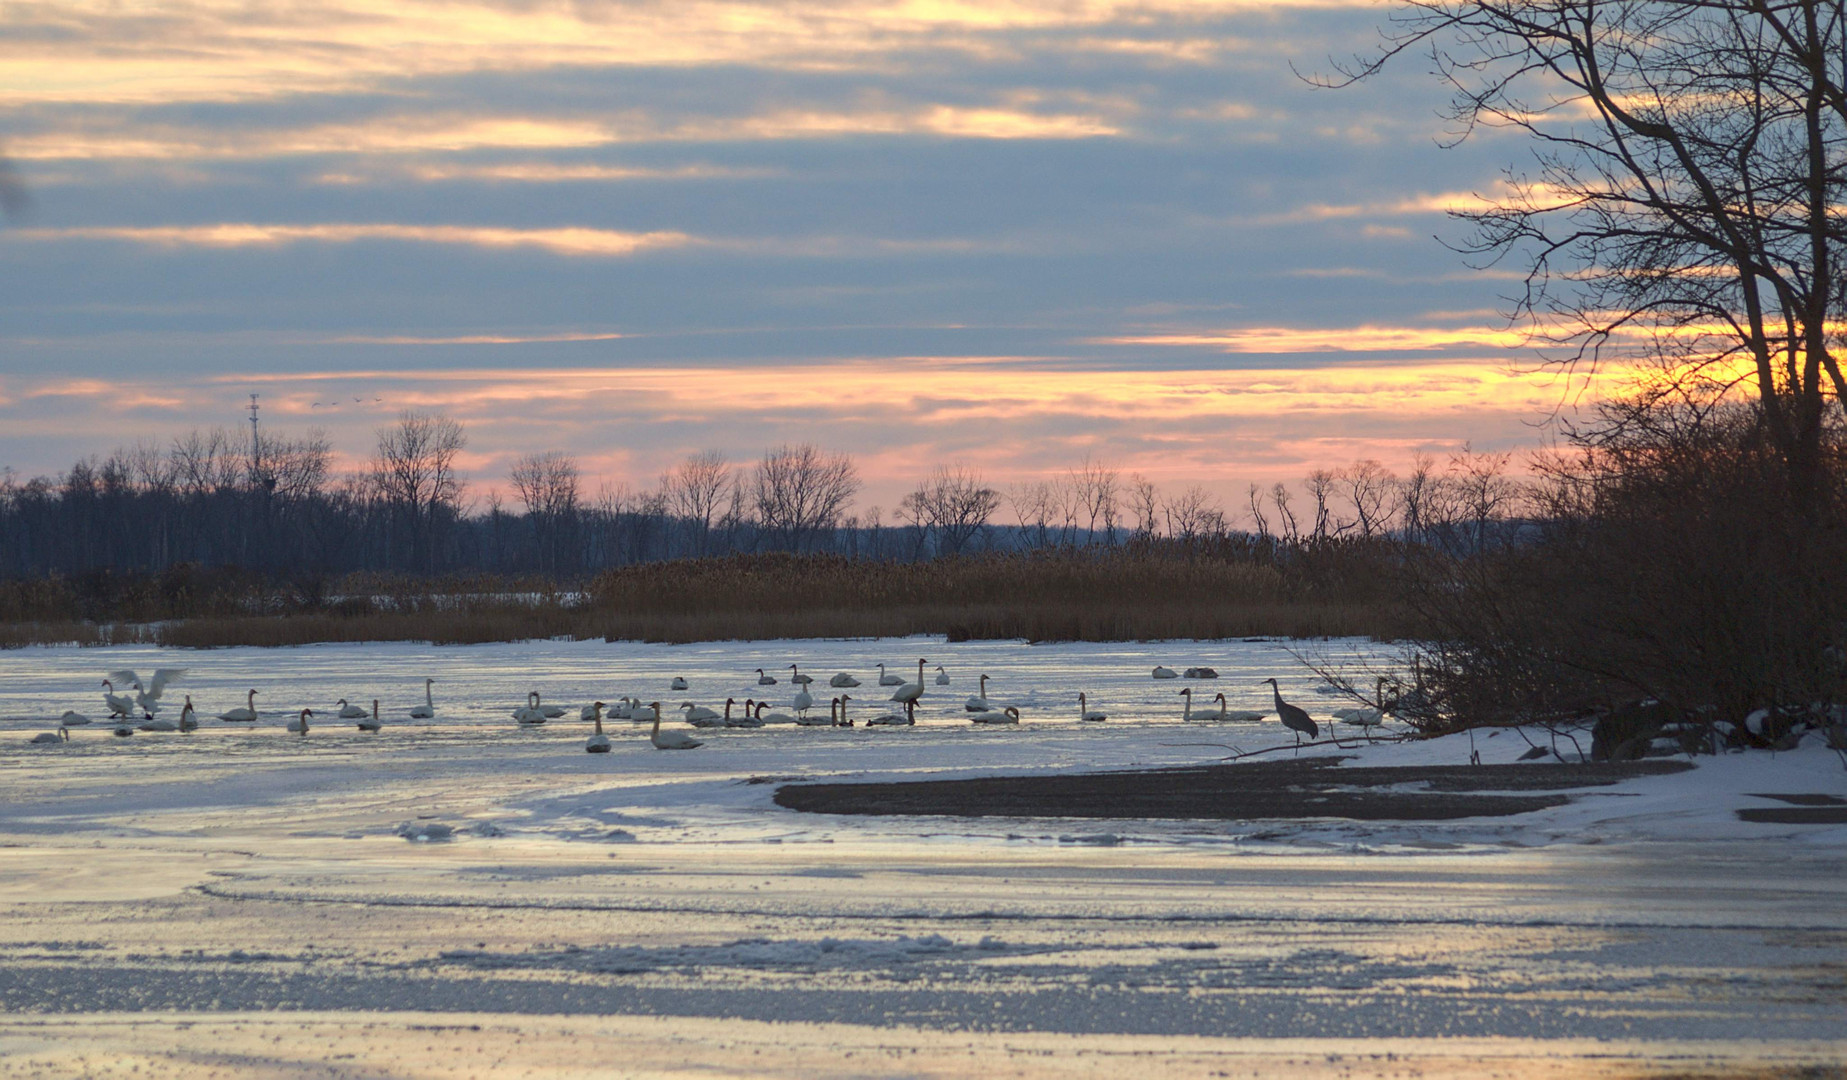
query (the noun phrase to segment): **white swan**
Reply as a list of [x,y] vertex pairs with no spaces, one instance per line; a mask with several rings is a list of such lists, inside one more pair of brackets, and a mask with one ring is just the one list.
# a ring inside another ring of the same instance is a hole
[[969,718],[971,722],[979,724],[1018,724],[1020,720],[1020,713],[1016,707],[1009,706],[1002,709],[971,714]]
[[45,745],[69,741],[69,733],[67,728],[62,726],[55,732],[42,732],[37,734],[29,740],[27,744]]
[[797,693],[792,700],[792,707],[799,713],[805,714],[813,705],[815,699],[805,684]]
[[341,719],[360,719],[369,715],[363,707],[348,703],[347,699],[342,698],[336,702],[342,707],[336,716]]
[[1218,679],[1218,673],[1212,667],[1188,667],[1183,673],[1185,678],[1192,679]]
[[1079,700],[1079,721],[1099,722],[1108,720],[1107,714],[1101,711],[1089,710],[1087,706],[1087,699],[1084,693],[1080,691]]
[[771,685],[776,685],[777,681],[774,677],[766,674],[763,668],[756,669],[756,671],[759,676],[757,683],[764,686]]
[[[687,722],[695,726],[706,726],[721,723],[723,718],[720,713],[709,708],[697,705],[692,702],[685,702],[680,707],[685,713],[684,718]],[[729,705],[728,698],[727,709]]]
[[657,702],[653,706],[641,704],[637,699],[632,704],[629,710],[629,720],[643,723],[658,719],[660,715]]
[[1183,721],[1201,720],[1206,721],[1220,721],[1226,719],[1226,699],[1222,693],[1216,695],[1214,699],[1218,708],[1210,711],[1202,710],[1195,712],[1192,688],[1188,687],[1178,693],[1185,698]]
[[409,717],[419,719],[426,719],[435,717],[432,690],[434,679],[426,677],[426,701],[423,705],[415,706],[409,710]]
[[986,696],[985,685],[990,677],[983,673],[980,677],[980,687],[978,695],[969,697],[965,703],[965,710],[972,712],[982,712],[993,711]]
[[60,718],[60,724],[65,727],[86,725],[91,723],[91,719],[85,715],[78,713],[73,710],[67,710]]
[[909,726],[914,725],[914,702],[905,704],[904,712],[888,712],[872,718],[866,721],[867,727],[880,726]]
[[533,691],[528,694],[527,705],[514,711],[513,716],[519,724],[528,726],[544,724],[548,718],[539,707],[539,695],[537,691]]
[[117,737],[131,737],[134,733],[135,729],[125,721],[118,723],[112,730],[112,734]]
[[1157,666],[1153,669],[1152,676],[1155,679],[1172,679],[1178,677],[1178,673],[1172,669],[1164,666]]
[[144,683],[134,671],[126,669],[111,673],[108,677],[111,681],[132,686],[136,691],[134,700],[147,717],[151,717],[159,706],[159,700],[166,686],[182,677],[188,669],[176,668],[161,668],[154,671],[152,679]]
[[878,667],[880,672],[879,685],[884,686],[900,686],[905,683],[901,676],[887,672],[885,664],[879,662]]
[[190,695],[186,695],[184,703],[178,722],[178,730],[183,733],[189,733],[198,729],[199,723],[197,719],[195,708],[191,700]]
[[853,688],[861,685],[860,681],[849,673],[842,671],[831,677],[829,684],[831,688]]
[[846,715],[847,704],[850,700],[850,695],[844,694],[832,701],[830,710],[833,715],[833,722],[835,726],[844,727],[853,727],[855,722]]
[[650,740],[651,744],[657,749],[666,750],[685,750],[699,747],[704,743],[693,738],[685,732],[677,731],[662,732],[660,728],[660,704],[656,702],[650,707],[654,717]]
[[763,710],[769,707],[767,702],[757,702],[756,707],[756,712],[753,718],[757,721],[757,726],[772,724],[799,724],[803,721],[797,716],[789,713],[778,711],[765,715]]
[[153,732],[160,733],[175,732],[179,730],[178,725],[172,721],[157,719],[150,719],[138,725],[139,730],[146,732]]
[[134,703],[130,698],[113,693],[114,685],[111,680],[105,679],[101,685],[105,688],[104,695],[105,702],[110,711],[111,717],[126,717],[134,710]]
[[797,717],[797,724],[804,726],[824,726],[835,727],[840,726],[839,717],[842,697],[835,697],[830,700],[830,712],[828,718],[824,720],[816,716],[811,716],[805,713]]
[[728,708],[722,725],[728,728],[734,728],[753,729],[762,727],[763,723],[759,715],[766,703],[757,702],[751,699],[746,699],[741,715],[733,717]]
[[791,677],[791,682],[795,684],[799,684],[805,687],[813,682],[812,677],[800,673],[799,666],[791,663],[790,667],[793,673]]
[[382,724],[379,715],[379,706],[378,699],[374,699],[371,713],[369,717],[359,719],[356,725],[357,729],[363,732],[377,733],[381,730]]
[[689,689],[689,682],[683,677],[674,677],[670,683],[670,690],[677,691],[684,691]]
[[559,718],[565,715],[566,711],[565,707],[543,705],[542,700],[538,692],[534,690],[532,697],[534,706],[547,718]]
[[604,733],[602,727],[601,713],[604,706],[603,702],[597,701],[591,706],[594,732],[586,741],[585,750],[589,753],[608,753],[612,750],[609,738]]
[[923,673],[927,660],[921,658],[918,662],[918,675],[916,683],[903,683],[893,694],[889,700],[901,703],[917,702],[924,690]]
[[218,719],[227,722],[251,722],[258,719],[258,714],[254,707],[254,697],[257,692],[254,688],[248,691],[246,707],[234,708],[218,715]]
[[936,685],[950,685],[951,680],[946,671],[942,665],[937,665],[936,668],[937,673],[935,679]]
[[288,723],[287,730],[305,737],[311,728],[307,718],[313,714],[310,708],[302,708],[297,719]]

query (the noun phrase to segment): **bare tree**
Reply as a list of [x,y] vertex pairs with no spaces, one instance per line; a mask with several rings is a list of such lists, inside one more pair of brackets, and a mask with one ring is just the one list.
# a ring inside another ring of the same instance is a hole
[[1847,405],[1847,386],[1830,341],[1847,307],[1844,141],[1847,131],[1847,7],[1835,0],[1412,0],[1401,8],[1383,53],[1343,74],[1362,79],[1401,52],[1429,52],[1453,92],[1452,116],[1464,133],[1509,128],[1531,141],[1535,166],[1511,174],[1503,194],[1457,214],[1475,229],[1462,250],[1487,260],[1513,260],[1528,272],[1512,313],[1564,348],[1560,364],[1593,366],[1611,354],[1658,364],[1658,392],[1699,397],[1743,387],[1756,399],[1799,501],[1812,502],[1819,483],[1828,392]]
[[377,430],[377,444],[370,470],[372,485],[401,531],[401,542],[393,545],[406,552],[412,564],[427,571],[435,565],[437,537],[446,519],[458,513],[463,483],[455,462],[467,441],[461,424],[442,414],[402,413],[395,425]]
[[1043,480],[1010,484],[1005,496],[1020,526],[1026,533],[1035,548],[1044,548],[1050,545],[1051,524],[1056,514],[1056,499],[1051,484]]
[[1136,534],[1145,538],[1153,536],[1159,527],[1160,497],[1158,487],[1150,480],[1138,472],[1129,477],[1128,496],[1129,506],[1136,519]]
[[1184,541],[1192,541],[1200,538],[1213,536],[1223,531],[1223,515],[1208,492],[1198,485],[1193,485],[1167,501],[1164,511],[1169,535]]
[[984,529],[1000,502],[1000,493],[981,483],[978,474],[963,466],[939,466],[927,482],[922,483],[901,503],[900,512],[920,528],[936,537],[939,554],[960,554],[972,538]]
[[766,453],[757,465],[752,493],[761,527],[773,542],[797,551],[811,549],[824,533],[833,529],[860,485],[851,459],[844,454],[823,452],[811,444],[783,447]]
[[1313,541],[1320,542],[1339,535],[1345,531],[1346,525],[1333,516],[1331,504],[1336,485],[1336,475],[1327,469],[1315,469],[1303,481],[1313,503],[1313,522],[1310,536]]
[[708,451],[691,455],[662,480],[662,489],[668,493],[673,512],[689,524],[694,533],[696,555],[707,555],[711,528],[722,509],[731,479],[730,464],[722,453]]
[[1269,523],[1263,509],[1263,499],[1262,492],[1259,486],[1253,483],[1248,487],[1247,498],[1250,514],[1259,537],[1267,540],[1270,536]]
[[1071,471],[1067,481],[1069,496],[1075,510],[1083,515],[1087,523],[1088,542],[1096,543],[1099,524],[1103,526],[1107,542],[1113,542],[1115,522],[1118,513],[1119,479],[1117,471],[1095,461],[1087,455],[1081,466]]
[[1355,514],[1355,523],[1362,538],[1370,538],[1389,529],[1393,508],[1393,497],[1397,487],[1396,477],[1377,460],[1367,459],[1355,463],[1337,473],[1337,479],[1344,487],[1346,497]]
[[556,571],[574,567],[577,560],[569,555],[576,533],[579,493],[579,469],[573,457],[554,450],[543,454],[529,454],[516,459],[510,470],[509,479],[525,507],[537,546],[542,569]]
[[1279,519],[1280,537],[1288,543],[1295,544],[1300,542],[1299,522],[1292,508],[1292,497],[1287,487],[1281,482],[1275,482],[1270,491],[1270,499]]

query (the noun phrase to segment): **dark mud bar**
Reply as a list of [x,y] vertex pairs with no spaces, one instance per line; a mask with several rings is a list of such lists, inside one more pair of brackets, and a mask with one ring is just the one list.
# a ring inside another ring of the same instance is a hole
[[1342,767],[1340,757],[1308,760],[1053,776],[1030,776],[879,783],[789,784],[778,789],[773,801],[788,809],[833,814],[1037,817],[1250,819],[1317,818],[1399,821],[1426,821],[1519,814],[1569,803],[1568,789],[1609,786],[1627,779],[1680,772],[1693,767],[1685,761],[1656,760],[1572,765],[1556,764],[1452,766]]

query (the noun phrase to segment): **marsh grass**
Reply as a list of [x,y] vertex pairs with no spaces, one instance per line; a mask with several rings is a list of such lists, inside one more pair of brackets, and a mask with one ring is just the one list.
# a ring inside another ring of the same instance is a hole
[[[1301,558],[1287,568],[1254,560],[1164,557],[1123,550],[981,557],[916,563],[885,563],[826,556],[762,555],[648,564],[605,573],[577,592],[534,581],[354,578],[285,587],[238,582],[194,591],[131,583],[111,588],[143,622],[30,618],[61,603],[56,588],[41,583],[14,593],[22,602],[0,626],[0,648],[43,643],[113,644],[134,641],[195,648],[405,640],[466,644],[558,637],[677,642],[742,639],[943,635],[952,640],[999,639],[1086,641],[1273,636],[1403,636],[1414,627],[1408,611],[1388,598],[1383,576],[1369,560]],[[112,605],[91,599],[87,606],[106,610]]]

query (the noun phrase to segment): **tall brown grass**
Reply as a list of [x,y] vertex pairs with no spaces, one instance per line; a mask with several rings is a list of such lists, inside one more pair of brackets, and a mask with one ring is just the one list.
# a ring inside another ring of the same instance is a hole
[[[553,583],[355,579],[284,591],[211,590],[209,603],[161,605],[159,621],[138,623],[18,618],[21,608],[56,609],[57,593],[41,585],[0,624],[0,647],[49,642],[105,644],[134,640],[186,647],[406,640],[461,644],[557,637],[684,642],[712,640],[940,634],[952,639],[1113,640],[1266,636],[1403,636],[1414,627],[1408,612],[1389,598],[1383,574],[1368,560],[1302,558],[1287,568],[1250,559],[1177,558],[1127,550],[946,559],[922,563],[884,563],[825,556],[742,556],[641,565],[601,574],[583,592],[560,592]],[[124,587],[137,614],[147,615],[155,587]]]

